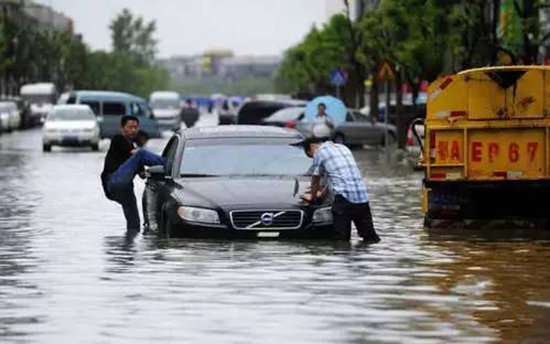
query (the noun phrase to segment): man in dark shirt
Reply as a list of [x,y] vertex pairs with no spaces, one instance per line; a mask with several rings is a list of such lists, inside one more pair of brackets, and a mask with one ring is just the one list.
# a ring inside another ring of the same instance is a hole
[[121,204],[126,220],[128,230],[140,231],[140,222],[136,199],[133,188],[133,180],[136,174],[142,175],[144,166],[164,165],[164,158],[148,151],[142,148],[136,148],[133,141],[138,137],[139,127],[139,121],[137,117],[133,116],[123,116],[121,120],[121,133],[116,135],[111,139],[111,143],[105,159],[104,167],[101,177],[103,188],[107,198]]

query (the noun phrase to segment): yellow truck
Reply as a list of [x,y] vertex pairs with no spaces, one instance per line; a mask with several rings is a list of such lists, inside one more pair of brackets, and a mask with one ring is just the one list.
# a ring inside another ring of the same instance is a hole
[[429,228],[457,228],[517,227],[549,228],[550,221],[550,68],[539,66],[509,66],[467,70],[454,75],[442,77],[431,84],[428,92],[427,115],[425,122],[425,143],[423,148],[425,171],[423,187],[423,210],[425,214],[425,226]]

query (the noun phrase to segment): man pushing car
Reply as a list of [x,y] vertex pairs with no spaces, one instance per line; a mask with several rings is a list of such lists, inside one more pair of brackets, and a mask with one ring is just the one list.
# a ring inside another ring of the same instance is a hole
[[334,195],[332,211],[335,239],[346,240],[350,239],[352,220],[356,227],[359,235],[365,242],[374,243],[381,241],[374,228],[366,187],[363,181],[355,160],[351,152],[346,146],[317,138],[309,138],[304,141],[305,154],[314,159],[310,171],[312,176],[310,193],[302,194],[302,199],[311,203],[315,203],[320,187],[321,176],[328,182]]

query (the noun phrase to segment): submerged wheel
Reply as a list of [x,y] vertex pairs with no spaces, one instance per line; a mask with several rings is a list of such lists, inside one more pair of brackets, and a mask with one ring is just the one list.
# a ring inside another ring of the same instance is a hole
[[[394,145],[396,142],[396,137],[394,133],[390,132],[388,132],[387,137],[387,145],[390,146]],[[381,141],[382,146],[384,146],[386,145],[386,141],[383,135],[382,139],[382,143]]]
[[51,145],[45,144],[43,144],[43,151],[46,152],[50,152],[51,150]]

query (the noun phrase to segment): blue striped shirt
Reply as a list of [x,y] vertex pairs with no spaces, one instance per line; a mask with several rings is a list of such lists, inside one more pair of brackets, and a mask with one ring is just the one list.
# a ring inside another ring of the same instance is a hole
[[361,177],[361,175],[354,158],[350,150],[346,146],[327,141],[318,148],[313,158],[313,163],[310,169],[310,173],[315,176],[324,176],[329,182],[334,193],[342,196],[351,203],[364,203],[368,202],[368,196],[366,187]]

